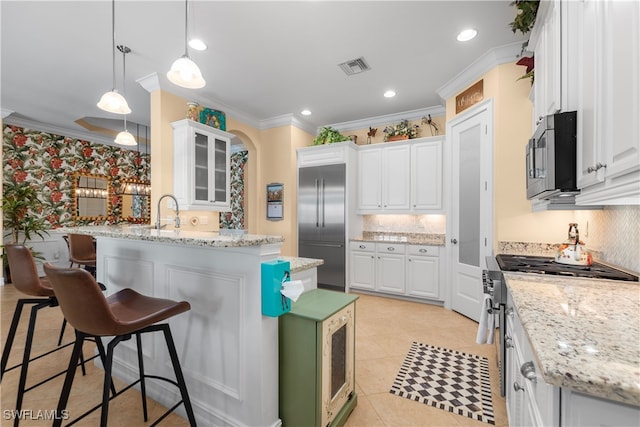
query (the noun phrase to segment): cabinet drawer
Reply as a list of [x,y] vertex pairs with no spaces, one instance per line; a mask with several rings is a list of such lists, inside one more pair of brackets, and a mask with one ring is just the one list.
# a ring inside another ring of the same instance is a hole
[[351,243],[350,241],[350,250],[354,251],[375,252],[376,246],[375,248],[375,243],[369,242],[352,241]]
[[401,255],[405,253],[405,245],[403,244],[380,243],[377,243],[376,246],[377,252],[380,254],[388,253],[391,254],[401,254]]
[[417,245],[407,245],[407,254],[411,255],[426,256],[439,256],[439,246]]

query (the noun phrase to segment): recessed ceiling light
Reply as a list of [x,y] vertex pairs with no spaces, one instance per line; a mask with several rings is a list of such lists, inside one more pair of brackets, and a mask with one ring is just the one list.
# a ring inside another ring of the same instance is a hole
[[387,98],[391,98],[396,96],[396,92],[392,90],[387,90],[384,94],[383,96]]
[[305,109],[301,111],[301,114],[306,116],[311,115],[311,111],[307,109]]
[[458,34],[457,39],[457,40],[462,42],[471,40],[471,39],[475,38],[477,34],[477,30],[473,29],[465,29]]
[[191,39],[189,42],[189,46],[195,50],[202,51],[206,50],[207,46],[202,40],[198,39]]

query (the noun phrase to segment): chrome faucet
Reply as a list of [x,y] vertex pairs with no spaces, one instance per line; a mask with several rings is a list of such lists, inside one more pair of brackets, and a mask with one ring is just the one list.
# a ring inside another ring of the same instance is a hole
[[155,228],[159,230],[162,228],[161,223],[161,218],[160,209],[162,200],[166,197],[170,197],[174,200],[176,212],[175,220],[175,224],[174,228],[180,228],[179,206],[177,200],[174,195],[169,194],[165,194],[160,197],[158,201],[157,212],[157,218]]

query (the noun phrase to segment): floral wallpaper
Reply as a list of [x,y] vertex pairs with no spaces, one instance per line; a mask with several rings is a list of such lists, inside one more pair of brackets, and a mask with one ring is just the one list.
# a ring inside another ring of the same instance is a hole
[[230,190],[231,212],[220,212],[220,229],[244,229],[244,178],[245,168],[248,158],[248,151],[242,151],[237,153],[232,154],[230,160]]
[[73,221],[72,212],[73,207],[72,194],[74,172],[109,176],[111,179],[109,188],[111,212],[106,222],[113,223],[121,222],[120,217],[122,208],[121,197],[117,193],[121,179],[137,177],[148,180],[150,171],[150,156],[143,153],[66,137],[5,124],[3,128],[3,185],[26,182],[37,189],[42,203],[38,210],[32,214],[45,219],[52,229],[64,226],[92,224],[92,221]]

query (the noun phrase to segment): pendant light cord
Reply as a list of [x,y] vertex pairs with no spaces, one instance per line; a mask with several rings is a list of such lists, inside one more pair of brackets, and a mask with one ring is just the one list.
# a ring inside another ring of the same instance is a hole
[[185,38],[184,36],[185,44],[185,57],[189,58],[188,53],[188,0],[185,0]]
[[115,0],[112,0],[112,76],[113,92],[116,88],[116,77],[115,54]]

